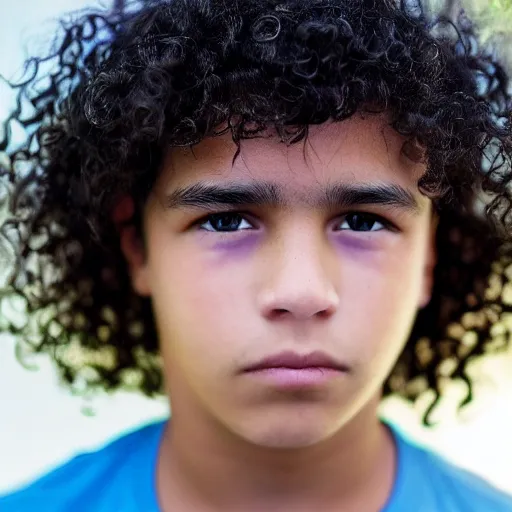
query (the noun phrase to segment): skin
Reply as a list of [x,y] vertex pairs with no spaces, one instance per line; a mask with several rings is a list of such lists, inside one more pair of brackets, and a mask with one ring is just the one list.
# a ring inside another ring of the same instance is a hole
[[[144,241],[136,240],[133,231],[124,233],[122,243],[136,292],[152,298],[173,415],[161,444],[157,474],[159,498],[162,510],[377,510],[384,505],[392,489],[396,461],[392,437],[376,416],[382,387],[407,339],[418,310],[428,303],[432,282],[434,225],[430,201],[419,193],[416,182],[425,170],[424,165],[411,162],[401,152],[404,139],[387,126],[384,116],[356,116],[345,122],[311,127],[307,141],[287,147],[274,137],[242,141],[240,156],[231,164],[236,148],[229,135],[205,140],[195,147],[170,151],[144,210]],[[303,354],[320,350],[342,362],[347,369],[315,387],[285,391],[264,380],[243,372],[244,367],[285,350]],[[200,207],[180,204],[177,191],[198,183],[227,186],[252,184],[269,181],[284,195],[279,203],[256,205]],[[389,204],[323,205],[314,200],[333,184],[356,187],[388,184],[403,188],[417,205]],[[218,232],[219,219],[208,215],[225,211],[242,212],[223,219],[232,231]],[[360,218],[365,221],[357,227],[354,212],[374,215]]]

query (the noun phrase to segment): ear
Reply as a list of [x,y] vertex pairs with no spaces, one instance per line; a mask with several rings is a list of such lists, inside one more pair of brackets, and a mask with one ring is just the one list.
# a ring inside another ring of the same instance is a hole
[[436,237],[439,220],[436,214],[432,214],[429,230],[430,230],[426,248],[427,253],[425,262],[423,283],[423,287],[419,305],[420,309],[426,307],[429,303],[431,299],[434,282],[434,272],[437,261],[437,256]]
[[149,279],[144,244],[135,227],[129,223],[133,216],[135,211],[133,199],[128,196],[123,196],[117,203],[112,215],[112,218],[118,230],[121,250],[126,260],[131,278],[133,288],[139,295],[146,296],[150,295]]
[[144,245],[142,240],[134,226],[124,226],[120,232],[120,241],[121,249],[126,260],[131,278],[132,286],[137,293],[142,296],[149,296],[151,292],[149,284],[149,275]]

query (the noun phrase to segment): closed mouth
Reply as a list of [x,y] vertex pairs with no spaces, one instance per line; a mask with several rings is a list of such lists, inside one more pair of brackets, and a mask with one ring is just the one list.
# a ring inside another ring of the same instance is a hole
[[291,369],[295,370],[308,369],[328,369],[343,372],[348,372],[350,367],[325,353],[318,351],[306,354],[299,354],[295,352],[288,351],[267,357],[256,363],[244,369],[244,372],[254,372],[272,369]]

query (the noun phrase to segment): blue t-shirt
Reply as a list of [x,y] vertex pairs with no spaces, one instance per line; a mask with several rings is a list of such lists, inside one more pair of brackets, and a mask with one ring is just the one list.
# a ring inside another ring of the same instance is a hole
[[[98,451],[80,455],[26,487],[0,499],[0,512],[160,512],[155,485],[155,473],[158,448],[166,422],[159,422],[146,426],[117,439]],[[396,442],[398,455],[398,468],[394,486],[388,503],[381,512],[512,512],[512,498],[494,488],[484,480],[451,464],[407,439],[397,428],[391,427]]]

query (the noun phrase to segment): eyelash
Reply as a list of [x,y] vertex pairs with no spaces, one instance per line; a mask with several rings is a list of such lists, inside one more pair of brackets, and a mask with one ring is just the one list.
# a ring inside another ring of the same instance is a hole
[[[376,230],[355,230],[350,228],[340,229],[336,231],[352,231],[357,233],[362,232],[376,232],[385,230],[394,232],[398,232],[399,230],[393,223],[376,214],[360,211],[356,211],[352,212],[349,212],[341,216],[342,223],[345,223],[347,218],[351,216],[362,216],[367,223],[368,221],[381,224],[383,226]],[[249,216],[241,212],[233,211],[225,211],[210,214],[198,220],[195,224],[200,230],[215,233],[234,233],[252,229],[252,227],[242,229],[226,230],[206,229],[201,227],[208,223],[211,225],[212,220],[224,216],[231,218],[238,218],[252,225],[252,223],[246,218]]]

